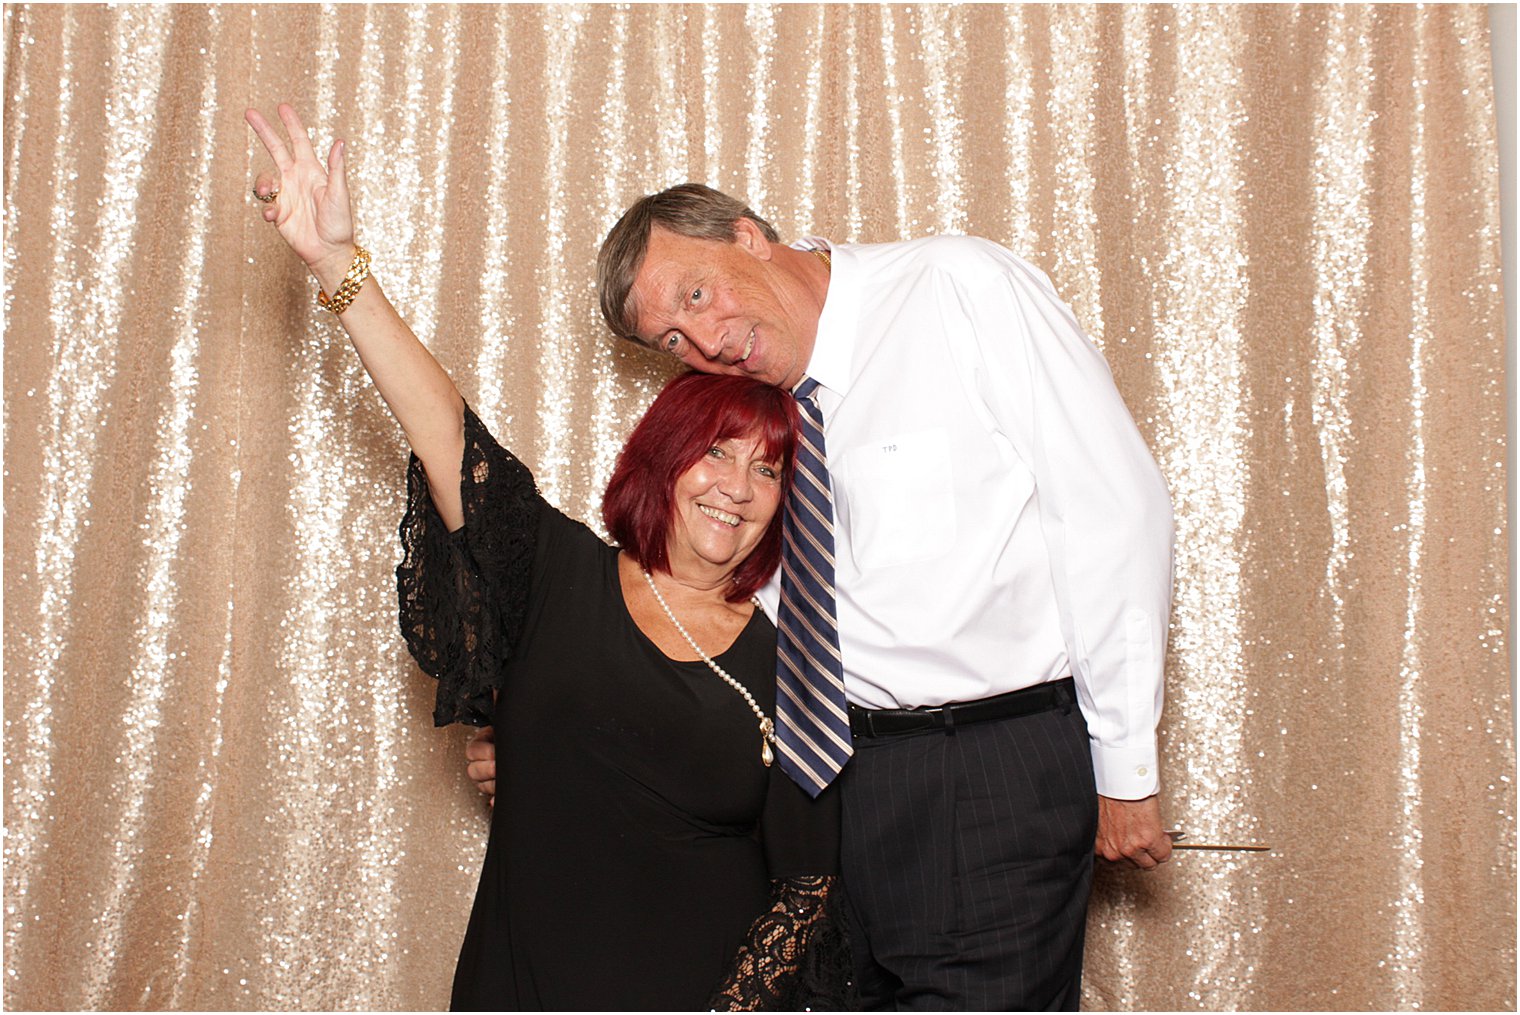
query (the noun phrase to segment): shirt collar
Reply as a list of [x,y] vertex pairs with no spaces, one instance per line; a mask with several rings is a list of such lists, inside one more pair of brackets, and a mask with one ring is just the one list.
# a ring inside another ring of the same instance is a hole
[[792,244],[795,249],[806,250],[820,249],[829,251],[831,260],[829,289],[818,322],[814,347],[805,373],[823,387],[842,396],[849,390],[860,293],[858,265],[849,245],[834,244],[821,237],[807,236]]

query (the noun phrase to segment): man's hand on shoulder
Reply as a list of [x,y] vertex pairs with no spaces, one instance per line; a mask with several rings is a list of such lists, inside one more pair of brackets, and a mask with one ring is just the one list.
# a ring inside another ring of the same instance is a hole
[[1172,849],[1172,840],[1164,830],[1158,796],[1152,796],[1139,800],[1124,800],[1100,796],[1096,853],[1105,859],[1148,870],[1169,859]]
[[490,803],[494,807],[496,768],[494,738],[494,728],[489,726],[478,729],[466,745],[467,773],[470,779],[474,781],[479,791],[490,798]]

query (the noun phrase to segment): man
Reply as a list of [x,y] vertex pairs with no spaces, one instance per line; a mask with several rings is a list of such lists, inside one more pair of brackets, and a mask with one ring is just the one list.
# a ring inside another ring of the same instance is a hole
[[[805,414],[815,413],[833,511],[814,542],[829,565],[817,585],[836,594],[806,626],[829,633],[813,656],[830,656],[835,621],[854,755],[838,777],[844,812],[842,863],[859,982],[867,1007],[918,1009],[1076,1008],[1094,840],[1101,856],[1151,869],[1171,853],[1158,805],[1155,736],[1170,595],[1171,512],[1166,488],[1098,353],[1040,272],[993,243],[964,236],[850,247],[812,238],[790,248],[742,202],[689,183],[636,202],[609,234],[597,263],[602,312],[612,330],[708,372],[745,374],[794,391]],[[823,786],[851,748],[794,757],[783,739],[781,752]],[[802,597],[773,583],[762,596],[770,614]],[[472,743],[472,777],[482,777],[489,742]],[[789,620],[778,617],[784,656]],[[828,683],[822,669],[803,683]]]

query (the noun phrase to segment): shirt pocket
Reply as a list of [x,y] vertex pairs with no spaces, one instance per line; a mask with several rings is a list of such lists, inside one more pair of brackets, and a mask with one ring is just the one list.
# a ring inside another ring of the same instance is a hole
[[941,427],[892,435],[845,451],[840,474],[847,500],[850,551],[858,568],[875,568],[931,560],[946,554],[954,544],[956,533],[955,499],[948,430]]

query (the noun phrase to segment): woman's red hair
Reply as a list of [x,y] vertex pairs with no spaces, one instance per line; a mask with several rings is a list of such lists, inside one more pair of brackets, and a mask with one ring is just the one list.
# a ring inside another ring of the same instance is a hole
[[615,542],[647,569],[669,572],[667,545],[674,512],[673,493],[677,480],[715,445],[725,440],[758,437],[764,455],[782,462],[782,497],[775,515],[755,549],[734,571],[734,587],[725,598],[734,603],[751,597],[769,578],[780,564],[782,519],[787,492],[791,486],[798,419],[795,401],[788,392],[750,378],[689,372],[675,377],[663,389],[625,442],[603,499],[603,522]]

